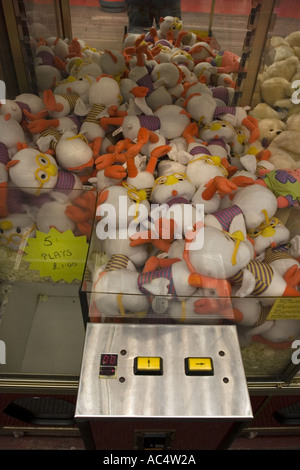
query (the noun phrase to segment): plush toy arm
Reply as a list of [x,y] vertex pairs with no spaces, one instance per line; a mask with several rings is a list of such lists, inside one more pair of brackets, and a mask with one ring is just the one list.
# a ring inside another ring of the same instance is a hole
[[209,200],[213,197],[216,192],[220,194],[225,194],[223,195],[229,194],[236,190],[238,188],[236,184],[225,177],[220,176],[218,176],[209,182],[208,183],[206,189],[203,191],[202,196],[204,200]]
[[298,264],[294,264],[296,265],[291,266],[286,272],[283,277],[288,285],[288,286],[295,287],[299,286],[300,282],[300,269],[298,268]]
[[29,132],[34,133],[39,133],[49,128],[50,127],[56,127],[56,129],[59,125],[59,120],[57,119],[52,119],[48,120],[44,119],[39,119],[41,120],[35,120],[29,123],[28,124],[28,128]]
[[251,294],[253,292],[256,283],[255,278],[251,272],[247,269],[243,269],[243,275],[242,284],[241,286],[236,293],[237,298],[238,297],[244,297]]
[[45,104],[47,109],[51,111],[57,111],[59,112],[63,110],[63,105],[60,103],[56,103],[55,95],[51,89],[47,89],[49,90],[45,90],[43,94],[43,100]]
[[105,176],[109,178],[118,179],[122,180],[127,177],[127,173],[125,169],[122,165],[112,165],[108,167],[104,170],[104,172]]
[[45,107],[45,109],[43,109],[37,113],[35,114],[31,113],[26,109],[23,110],[23,113],[26,117],[28,119],[31,121],[42,119],[46,118],[48,115],[48,111]]
[[106,168],[116,162],[115,154],[102,154],[104,155],[100,155],[95,161],[95,165],[97,170],[100,171]]

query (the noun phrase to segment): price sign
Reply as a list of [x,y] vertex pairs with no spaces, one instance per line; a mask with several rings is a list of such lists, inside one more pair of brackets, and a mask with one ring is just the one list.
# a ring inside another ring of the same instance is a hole
[[53,228],[47,233],[36,231],[36,238],[28,238],[28,244],[25,248],[26,259],[30,264],[29,269],[39,271],[41,277],[50,277],[55,281],[63,280],[69,283],[76,279],[81,281],[83,274],[88,247],[86,236],[80,236],[76,237],[70,229],[62,233]]

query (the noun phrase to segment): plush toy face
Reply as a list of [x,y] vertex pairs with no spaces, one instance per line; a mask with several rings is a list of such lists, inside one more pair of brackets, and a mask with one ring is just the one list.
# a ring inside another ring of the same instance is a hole
[[175,38],[177,37],[178,33],[182,30],[183,26],[183,23],[179,18],[170,16],[167,16],[162,19],[160,23],[159,36],[165,38],[166,38],[169,31],[173,33]]
[[0,219],[0,245],[10,249],[17,250],[22,247],[23,242],[25,246],[25,244],[28,237],[34,237],[36,229],[36,226],[31,217],[25,214],[11,214],[6,218]]
[[248,235],[253,239],[254,243],[255,250],[257,254],[263,253],[272,243],[279,244],[284,243],[288,241],[290,236],[290,232],[278,219],[273,217],[268,222],[264,223],[259,227],[255,229],[248,232]]
[[194,62],[192,56],[188,53],[183,50],[178,50],[172,54],[170,59],[171,63],[176,64],[184,64],[189,70],[193,70],[194,66]]
[[22,190],[31,194],[40,195],[41,191],[51,191],[57,182],[58,174],[58,168],[55,160],[51,155],[40,153],[37,149],[25,148],[16,153],[7,166],[9,171],[9,175],[13,183]]
[[261,119],[258,124],[260,132],[260,136],[259,140],[261,141],[264,146],[268,146],[276,136],[286,129],[286,124],[282,121],[278,119],[268,119],[264,118],[266,119]]
[[235,128],[235,133],[234,137],[230,143],[231,148],[233,155],[237,155],[242,156],[246,148],[249,136],[247,133],[246,129],[242,126],[240,127]]
[[176,173],[168,176],[162,176],[156,179],[151,195],[151,201],[154,203],[162,204],[167,202],[174,198],[182,197],[190,201],[195,192],[195,187],[187,177],[186,174]]
[[69,76],[66,80],[62,82],[57,85],[54,91],[55,94],[72,92],[78,94],[85,102],[88,101],[88,97],[90,85],[95,81],[94,77],[90,75],[86,75],[76,79],[75,77]]
[[204,185],[213,178],[217,176],[227,176],[227,172],[221,163],[221,159],[217,156],[199,155],[195,155],[190,161],[187,166],[186,173],[189,179],[194,185],[197,188]]
[[231,143],[234,139],[236,132],[233,126],[229,122],[222,120],[216,120],[204,126],[203,130],[200,133],[201,138],[205,141],[209,141],[215,139],[223,139],[226,143]]
[[4,115],[9,113],[13,119],[14,119],[18,122],[21,122],[22,117],[22,113],[20,108],[14,100],[12,100],[6,99],[6,103],[0,104],[0,115]]

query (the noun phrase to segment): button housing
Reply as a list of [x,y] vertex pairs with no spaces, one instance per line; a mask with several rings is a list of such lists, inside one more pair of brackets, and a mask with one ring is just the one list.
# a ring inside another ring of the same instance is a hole
[[134,358],[134,374],[137,375],[163,375],[163,361],[161,357],[155,356],[138,356]]
[[184,361],[185,367],[185,374],[189,376],[210,376],[214,375],[214,371],[212,358],[208,357],[186,357]]

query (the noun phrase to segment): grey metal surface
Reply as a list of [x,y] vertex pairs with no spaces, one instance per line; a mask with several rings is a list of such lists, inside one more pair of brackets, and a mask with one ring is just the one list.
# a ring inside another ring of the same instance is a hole
[[[119,324],[88,324],[75,414],[76,419],[118,418],[122,417],[139,418],[220,418],[238,420],[252,419],[252,411],[235,326],[151,325]],[[163,376],[135,376],[133,366],[134,358],[138,356],[160,356],[163,360]],[[211,357],[214,365],[214,376],[186,376],[184,368],[185,357]],[[118,354],[118,361],[116,378],[99,378],[100,356],[105,353]],[[121,351],[127,351],[123,356]]]

